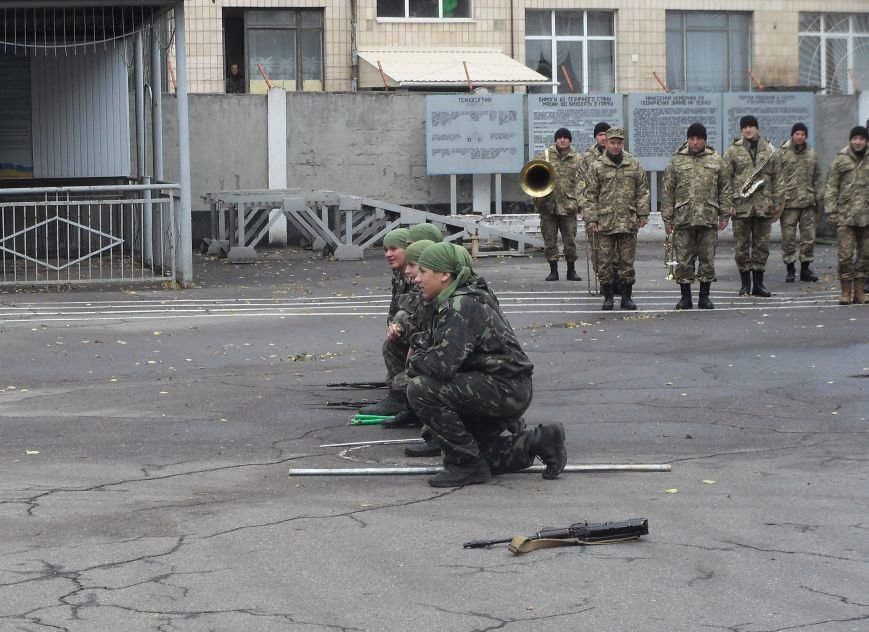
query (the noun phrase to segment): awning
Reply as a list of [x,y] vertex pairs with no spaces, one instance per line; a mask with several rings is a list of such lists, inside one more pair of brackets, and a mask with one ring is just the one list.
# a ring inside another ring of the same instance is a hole
[[469,83],[473,86],[551,85],[550,79],[527,67],[496,49],[469,48],[465,49],[397,49],[359,50],[359,88],[406,87],[468,87]]

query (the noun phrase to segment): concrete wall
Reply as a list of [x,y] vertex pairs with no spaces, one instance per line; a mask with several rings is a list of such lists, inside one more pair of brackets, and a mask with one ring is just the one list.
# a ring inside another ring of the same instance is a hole
[[[306,189],[329,189],[410,206],[432,208],[449,212],[449,176],[426,176],[425,129],[425,95],[414,93],[391,94],[379,93],[287,93],[287,124],[288,186]],[[266,95],[190,95],[191,170],[194,212],[208,210],[201,196],[208,191],[268,188]],[[816,149],[825,172],[838,150],[848,143],[848,131],[857,123],[858,105],[857,96],[817,96],[816,101],[816,137],[808,140]],[[177,125],[174,98],[168,94],[164,98],[164,147],[166,179],[178,180]],[[516,173],[503,176],[504,211],[529,212],[528,198],[519,188]],[[472,202],[471,176],[459,177],[458,197],[460,212],[468,209]],[[207,216],[195,212],[195,241],[207,235]],[[575,139],[575,146],[582,151],[588,144],[587,139]]]

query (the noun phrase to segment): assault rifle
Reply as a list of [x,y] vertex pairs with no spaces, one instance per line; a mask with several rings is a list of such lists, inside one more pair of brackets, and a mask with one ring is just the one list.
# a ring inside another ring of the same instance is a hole
[[511,538],[492,540],[476,540],[467,542],[463,545],[466,549],[487,547],[491,545],[509,543],[509,550],[516,555],[537,549],[569,545],[605,544],[639,539],[640,536],[648,534],[648,520],[644,518],[615,522],[593,523],[583,522],[574,524],[564,528],[545,528],[531,536],[518,536]]
[[385,382],[336,382],[334,383],[327,383],[325,387],[332,388],[357,389],[374,389],[385,388],[389,385]]

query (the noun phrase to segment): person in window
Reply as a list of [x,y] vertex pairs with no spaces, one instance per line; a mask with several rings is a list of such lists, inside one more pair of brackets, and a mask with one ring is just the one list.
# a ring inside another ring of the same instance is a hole
[[238,64],[234,63],[230,65],[228,77],[226,78],[225,91],[228,94],[240,94],[246,92],[246,83],[243,76],[240,73]]

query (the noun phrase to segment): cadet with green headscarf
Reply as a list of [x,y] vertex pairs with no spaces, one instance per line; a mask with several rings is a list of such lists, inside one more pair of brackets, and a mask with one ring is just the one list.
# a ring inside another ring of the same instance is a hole
[[412,226],[409,230],[407,242],[410,244],[423,240],[428,240],[437,243],[441,242],[443,238],[442,232],[435,225],[428,223],[423,223]]
[[390,337],[389,332],[394,319],[399,310],[400,297],[409,292],[411,285],[405,274],[405,250],[407,246],[409,232],[407,228],[399,228],[391,231],[383,237],[384,256],[392,271],[392,296],[387,319],[387,334],[382,348],[382,352],[387,371],[387,380],[389,392],[386,398],[380,402],[361,408],[358,413],[373,415],[393,415],[407,409],[405,365],[409,347],[406,341]]
[[494,474],[516,471],[528,467],[538,455],[546,466],[542,477],[549,479],[557,477],[566,465],[565,434],[562,424],[539,426],[533,430],[502,436],[503,431],[514,425],[531,404],[533,365],[524,352],[512,328],[497,308],[492,306],[490,295],[474,286],[470,260],[463,248],[443,242],[426,247],[420,256],[417,280],[422,298],[435,303],[436,309],[429,331],[418,334],[411,341],[412,354],[407,363],[408,386],[407,393],[410,406],[428,428],[444,453],[444,470],[428,481],[433,487],[453,487],[485,482]]

